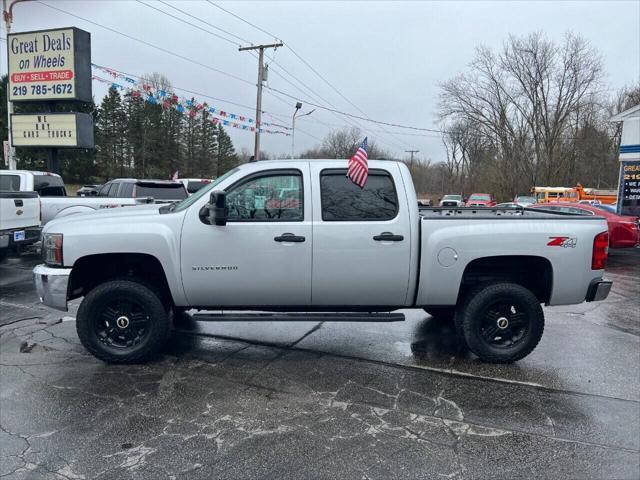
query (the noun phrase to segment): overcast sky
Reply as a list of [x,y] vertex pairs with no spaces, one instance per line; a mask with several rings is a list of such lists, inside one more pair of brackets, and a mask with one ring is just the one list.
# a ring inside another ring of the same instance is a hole
[[[477,45],[483,44],[498,50],[509,34],[522,35],[539,30],[558,42],[568,30],[583,35],[604,57],[607,85],[611,90],[640,81],[640,1],[509,2],[272,2],[216,2],[226,9],[282,39],[371,119],[406,125],[435,128],[439,83],[465,71]],[[255,108],[257,60],[247,52],[238,52],[236,46],[176,20],[135,1],[48,1],[52,5],[248,81],[237,80],[162,52],[36,2],[26,2],[15,6],[13,32],[74,26],[92,33],[92,62],[137,75],[154,72],[164,73],[176,87],[223,99],[218,102],[195,94],[196,98],[227,111],[254,117]],[[362,114],[337,94],[286,47],[275,51],[275,61],[267,85],[305,100],[314,97],[323,105],[333,104],[338,110]],[[383,133],[380,126],[358,121],[364,133],[398,156],[408,149],[420,150],[419,157],[442,161],[444,152],[438,135],[414,136],[405,131],[383,127],[394,134]],[[271,43],[274,39],[204,1],[178,1],[170,4],[252,43]],[[296,152],[314,146],[331,129],[353,122],[317,108],[313,114],[297,121]],[[278,98],[266,92],[263,99],[264,121],[290,122],[296,100],[284,97]],[[262,138],[262,149],[273,154],[290,153],[291,138],[266,134]],[[238,151],[253,148],[253,134],[228,128]],[[274,73],[283,67],[314,91],[303,93]],[[161,3],[144,0],[156,7],[211,31],[216,30]],[[94,82],[94,96],[99,104],[107,86]],[[6,50],[2,49],[2,72],[6,72]],[[235,106],[231,102],[251,107]]]

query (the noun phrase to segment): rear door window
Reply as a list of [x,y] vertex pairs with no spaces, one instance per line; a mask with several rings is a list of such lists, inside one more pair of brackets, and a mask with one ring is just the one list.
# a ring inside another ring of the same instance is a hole
[[15,192],[20,191],[20,177],[17,175],[0,175],[0,191],[6,191]]
[[386,221],[395,218],[398,212],[398,199],[393,180],[390,174],[383,170],[370,170],[366,184],[362,189],[346,177],[346,169],[330,169],[321,171],[320,181],[322,216],[323,221]]
[[119,182],[113,182],[109,188],[108,192],[107,192],[106,196],[111,197],[117,197],[118,195]]

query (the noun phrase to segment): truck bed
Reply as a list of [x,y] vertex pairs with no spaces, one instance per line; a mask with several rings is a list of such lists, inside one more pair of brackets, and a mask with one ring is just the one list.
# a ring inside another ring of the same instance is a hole
[[[460,285],[466,268],[472,268],[475,260],[490,257],[509,263],[509,258],[535,257],[553,266],[553,288],[551,297],[547,303],[552,305],[576,303],[582,302],[594,273],[590,268],[594,236],[608,230],[605,218],[596,216],[578,215],[527,208],[471,208],[432,207],[419,209],[420,219],[420,260],[417,305],[456,305],[459,290],[451,289],[449,285]],[[522,275],[529,275],[533,273],[523,271]]]

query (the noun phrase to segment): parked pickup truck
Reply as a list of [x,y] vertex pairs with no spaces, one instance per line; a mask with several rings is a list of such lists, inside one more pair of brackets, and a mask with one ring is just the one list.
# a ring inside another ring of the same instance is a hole
[[42,210],[42,226],[55,218],[59,218],[82,213],[90,213],[97,210],[128,206],[133,206],[146,203],[161,203],[179,200],[187,197],[186,189],[181,183],[159,180],[115,179],[102,186],[96,196],[66,196],[66,191],[62,178],[57,174],[46,172],[19,170],[0,170],[0,186],[7,186],[2,190],[17,191],[35,191],[41,196]]
[[0,261],[4,258],[10,249],[18,249],[25,245],[32,244],[40,240],[41,229],[40,226],[40,201],[36,192],[12,192],[0,190]]
[[[389,161],[370,161],[367,184],[362,190],[347,179],[345,160],[285,160],[249,163],[235,168],[180,203],[104,211],[51,221],[43,230],[43,264],[33,269],[39,297],[49,306],[65,311],[69,300],[84,296],[76,317],[77,332],[83,345],[95,356],[109,363],[141,362],[159,351],[168,339],[173,319],[186,309],[288,312],[281,317],[312,320],[320,315],[361,320],[398,319],[399,313],[388,313],[401,308],[422,308],[434,316],[453,317],[462,338],[480,359],[491,362],[515,362],[532,352],[543,334],[544,320],[541,304],[559,305],[601,300],[607,297],[612,283],[603,279],[608,245],[607,223],[600,217],[567,215],[531,210],[432,207],[419,211],[411,176],[405,164]],[[280,193],[287,190],[287,202],[280,202]]]

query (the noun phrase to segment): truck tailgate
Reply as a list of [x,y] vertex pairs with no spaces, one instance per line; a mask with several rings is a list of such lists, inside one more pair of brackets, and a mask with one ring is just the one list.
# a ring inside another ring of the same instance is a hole
[[0,230],[13,230],[27,227],[38,226],[40,223],[40,200],[36,192],[0,192]]

